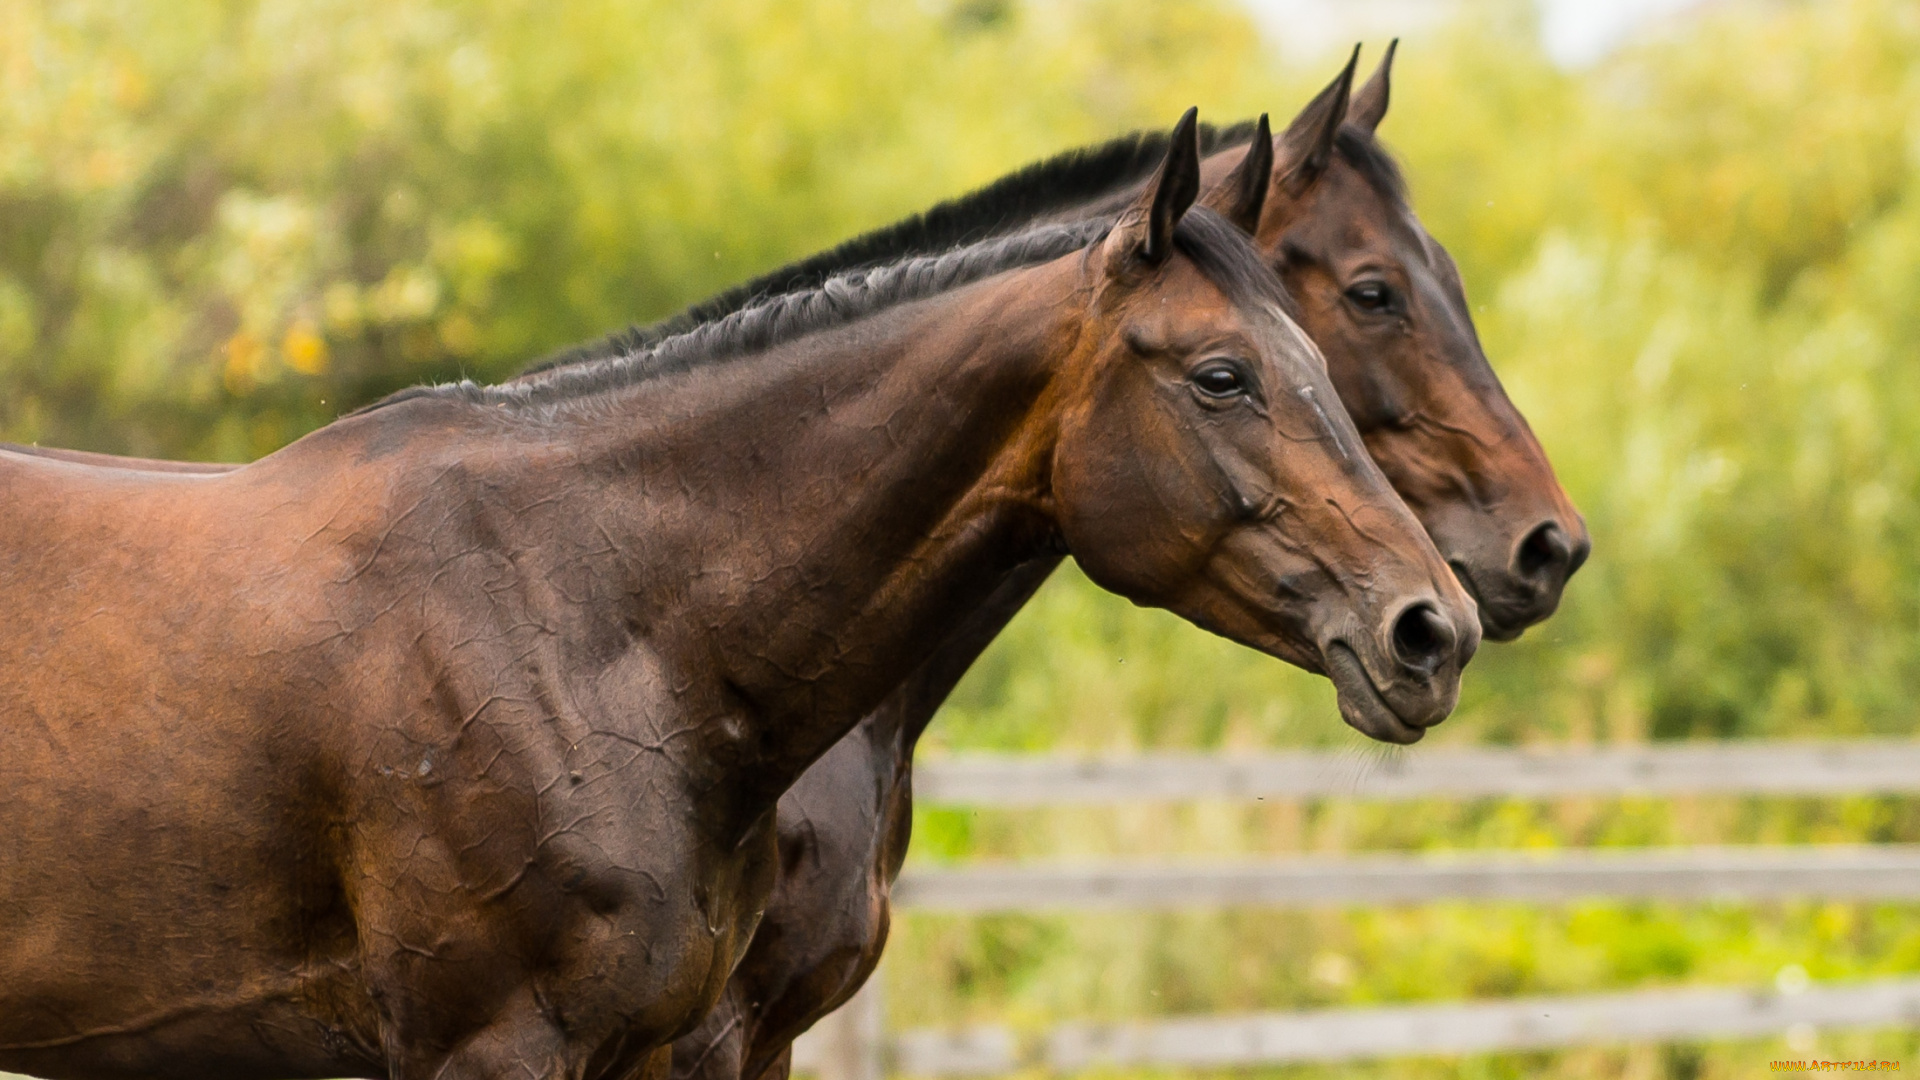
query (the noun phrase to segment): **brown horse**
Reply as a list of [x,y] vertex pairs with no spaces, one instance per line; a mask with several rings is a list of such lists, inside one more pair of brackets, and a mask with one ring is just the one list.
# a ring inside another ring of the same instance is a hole
[[1190,113],[1156,178],[1116,221],[1041,228],[827,280],[636,353],[498,389],[459,385],[403,393],[231,473],[172,475],[0,453],[1,650],[12,671],[0,698],[0,1068],[51,1076],[625,1077],[650,1074],[717,999],[773,884],[775,801],[805,768],[911,677],[1022,565],[1068,552],[1103,586],[1334,678],[1346,712],[1398,733],[1443,719],[1480,634],[1472,603],[1366,453],[1271,272],[1233,225],[1191,204],[1201,181]]
[[[1490,637],[1509,638],[1553,612],[1566,579],[1587,556],[1588,536],[1525,421],[1510,404],[1481,351],[1453,262],[1408,209],[1397,170],[1372,137],[1387,108],[1393,48],[1349,108],[1353,61],[1276,140],[1268,141],[1263,123],[1206,135],[1215,150],[1204,165],[1221,193],[1234,190],[1234,168],[1249,176],[1248,149],[1271,147],[1280,161],[1270,192],[1251,211],[1258,242],[1301,304],[1301,322],[1325,353],[1330,375],[1374,456],[1466,583],[1477,583],[1482,623]],[[784,1072],[793,1038],[852,995],[874,970],[887,936],[890,888],[905,855],[911,818],[911,758],[917,739],[962,674],[1056,566],[1041,559],[1017,572],[889,699],[800,779],[779,805],[780,877],[760,928],[718,1007],[675,1047],[674,1074],[683,1080],[761,1080]],[[627,333],[629,343],[717,317],[747,297],[804,285],[841,267],[903,250],[931,249],[1007,227],[1006,206],[1022,207],[1032,219],[1071,220],[1129,197],[1164,146],[1164,137],[1134,136],[1030,167],[978,193],[741,287],[657,327]],[[561,363],[594,355],[590,348],[561,358]]]
[[[1445,249],[1424,229],[1408,205],[1399,171],[1373,136],[1388,107],[1393,44],[1343,114],[1327,98],[1339,96],[1336,83],[1291,124],[1281,146],[1284,165],[1258,229],[1257,245],[1267,254],[1300,307],[1300,322],[1327,355],[1370,357],[1372,363],[1332,366],[1329,373],[1374,458],[1422,522],[1468,591],[1476,597],[1487,637],[1507,641],[1554,613],[1567,580],[1587,559],[1591,545],[1584,521],[1562,489],[1535,435],[1507,397],[1481,348],[1457,269]],[[1233,155],[1221,153],[1206,164],[1221,174],[1233,166]]]

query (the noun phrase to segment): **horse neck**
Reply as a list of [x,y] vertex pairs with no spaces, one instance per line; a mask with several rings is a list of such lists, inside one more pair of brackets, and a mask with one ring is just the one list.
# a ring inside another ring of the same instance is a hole
[[[635,544],[621,571],[640,599],[644,642],[695,675],[710,674],[717,690],[706,730],[736,745],[715,755],[734,764],[727,785],[776,797],[815,758],[926,663],[955,625],[990,598],[1009,573],[1054,542],[1044,502],[1054,426],[1055,373],[1079,341],[1078,259],[1068,257],[914,303],[744,359],[636,384],[596,414],[594,445],[580,456],[594,475],[569,493],[582,520],[618,519]],[[626,426],[604,424],[607,413],[634,418]]]

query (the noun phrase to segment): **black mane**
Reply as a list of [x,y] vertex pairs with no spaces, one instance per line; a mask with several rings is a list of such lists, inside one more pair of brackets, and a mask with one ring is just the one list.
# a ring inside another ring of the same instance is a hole
[[404,389],[357,411],[368,412],[417,398],[455,398],[488,405],[542,405],[586,396],[664,375],[759,352],[812,333],[858,321],[893,306],[933,296],[1002,272],[1045,262],[1088,247],[1103,237],[1113,223],[1095,220],[1064,224],[1045,224],[931,255],[923,255],[832,275],[818,285],[769,296],[675,334],[616,351],[610,349],[539,369],[502,384],[487,387],[470,381]]
[[[464,382],[406,389],[358,410],[355,415],[420,398],[464,401],[479,405],[535,407],[573,401],[666,375],[756,353],[813,333],[859,321],[894,306],[934,296],[1000,273],[1057,259],[1101,242],[1114,222],[1097,219],[1063,224],[1040,224],[1008,236],[993,237],[935,255],[922,255],[833,275],[820,285],[771,296],[686,331],[625,352],[575,361],[494,386]],[[1181,218],[1175,229],[1175,245],[1236,304],[1288,311],[1292,301],[1243,232],[1207,208],[1195,206]]]
[[[1149,178],[1165,158],[1172,137],[1166,130],[1131,133],[1098,145],[1065,152],[1026,166],[979,189],[737,285],[652,325],[634,326],[551,355],[526,369],[521,378],[581,362],[591,362],[636,352],[779,295],[818,287],[837,274],[965,246],[1055,217],[1083,219],[1096,215],[1101,201],[1126,193]],[[1224,128],[1198,126],[1202,156],[1249,142],[1256,124],[1246,121]]]

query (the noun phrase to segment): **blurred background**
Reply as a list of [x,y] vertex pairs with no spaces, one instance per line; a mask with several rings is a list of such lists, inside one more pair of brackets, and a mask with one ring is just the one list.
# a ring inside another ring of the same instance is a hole
[[[1174,118],[1190,103],[1213,121],[1295,113],[1364,36],[1363,76],[1391,35],[1403,38],[1383,138],[1407,167],[1417,212],[1459,261],[1489,355],[1591,523],[1595,551],[1554,620],[1475,659],[1459,712],[1429,742],[1576,745],[1715,738],[1915,734],[1920,666],[1920,5],[1890,1],[1581,3],[1255,0],[736,0],[543,3],[530,0],[0,0],[0,439],[143,455],[240,461],[263,455],[373,397],[421,380],[503,378],[550,349],[668,313],[725,285],[976,186],[1036,157]],[[1920,972],[1920,907],[1811,901],[1779,904],[1437,904],[1387,909],[1029,917],[901,916],[885,973],[895,1025],[1053,1021],[1594,991],[1696,983],[1765,985],[1796,964],[1817,979]],[[1236,854],[1708,843],[1920,841],[1920,799],[1702,797],[1380,804],[1337,800],[1012,813],[925,808],[916,825],[916,863],[1083,854]],[[1384,755],[1339,722],[1327,684],[1100,593],[1067,569],[971,674],[929,736],[928,752],[1345,747],[1358,775]],[[1283,1076],[1752,1076],[1788,1051],[1777,1041],[1649,1045],[1267,1070]],[[1920,1036],[1894,1030],[1821,1035],[1820,1056],[1920,1059]]]

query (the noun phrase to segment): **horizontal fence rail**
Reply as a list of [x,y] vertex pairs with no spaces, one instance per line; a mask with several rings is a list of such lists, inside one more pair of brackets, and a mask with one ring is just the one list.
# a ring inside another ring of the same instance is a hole
[[[1897,979],[1849,984],[1814,984],[1795,993],[1741,989],[1690,989],[1409,1006],[1331,1009],[1284,1013],[1168,1019],[1120,1024],[1067,1023],[1041,1038],[1025,1039],[1004,1026],[983,1026],[959,1031],[911,1030],[886,1041],[881,1056],[898,1074],[927,1077],[996,1075],[1039,1064],[1062,1074],[1103,1066],[1215,1068],[1341,1061],[1405,1055],[1470,1053],[1566,1047],[1628,1041],[1768,1036],[1802,1025],[1828,1029],[1920,1024],[1920,979]],[[820,1072],[822,1043],[810,1035],[796,1047],[796,1069]]]
[[1839,742],[1725,742],[1554,750],[1467,748],[1412,748],[1375,757],[1308,752],[1243,755],[1156,755],[1104,758],[958,756],[917,760],[913,777],[916,797],[924,802],[1008,807],[1173,800],[1334,797],[1383,800],[1479,796],[1544,797],[1575,795],[1717,793],[1792,794],[1854,794],[1920,792],[1920,742],[1888,739]]
[[[1920,978],[1768,990],[1698,988],[1615,994],[1154,1020],[1122,1024],[1066,1023],[1041,1036],[994,1024],[955,1031],[920,1029],[885,1036],[878,979],[795,1046],[795,1066],[827,1080],[880,1080],[888,1072],[914,1076],[987,1076],[1036,1067],[1067,1073],[1101,1067],[1216,1068],[1561,1047],[1608,1042],[1773,1035],[1796,1029],[1920,1025]],[[1594,849],[1298,856],[1231,862],[1171,861],[912,868],[895,885],[896,905],[950,912],[1391,904],[1460,899],[1560,902],[1589,898],[1700,900],[1853,899],[1920,900],[1920,844]],[[1425,798],[1715,794],[1828,795],[1920,793],[1920,741],[1867,738],[1845,742],[1732,742],[1554,750],[1417,748],[1378,756],[1311,752],[1216,756],[1178,755],[1090,758],[954,756],[916,762],[914,784],[921,802],[1007,807],[1163,801],[1333,798],[1391,800]]]
[[974,913],[1061,909],[1158,909],[1244,905],[1303,906],[1407,903],[1454,899],[1486,899],[1553,902],[1586,898],[1709,899],[1764,900],[1809,897],[1844,899],[1920,899],[1920,845],[1565,849],[1548,852],[1479,851],[1428,855],[1308,856],[1228,863],[1171,862],[992,866],[908,870],[894,886],[894,903],[916,909]]

